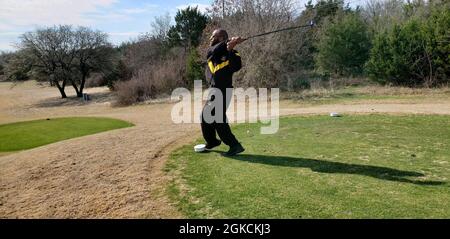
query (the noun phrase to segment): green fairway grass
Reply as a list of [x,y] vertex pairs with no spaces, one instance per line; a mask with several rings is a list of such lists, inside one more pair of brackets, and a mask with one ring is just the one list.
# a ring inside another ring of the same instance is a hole
[[260,124],[243,124],[236,126],[233,130],[246,149],[242,155],[231,157],[222,157],[218,152],[227,150],[226,146],[219,146],[216,151],[208,153],[193,153],[193,144],[202,143],[200,139],[173,152],[165,168],[166,172],[174,178],[168,188],[169,195],[187,217],[236,218],[450,218],[450,117],[433,115],[406,115],[398,116],[376,115],[348,115],[338,118],[323,116],[288,117],[281,119],[279,133],[271,135],[259,135]]
[[8,152],[28,149],[52,143],[63,140],[97,133],[110,130],[115,129],[133,126],[133,124],[120,120],[107,118],[85,117],[75,117],[73,118],[56,118],[14,123],[2,125],[0,125],[0,157],[2,152]]

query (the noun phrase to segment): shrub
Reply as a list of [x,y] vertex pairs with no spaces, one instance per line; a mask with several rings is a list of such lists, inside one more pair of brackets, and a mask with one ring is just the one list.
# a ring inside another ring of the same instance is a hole
[[382,83],[391,83],[395,85],[416,86],[420,85],[424,82],[425,72],[417,72],[423,70],[427,71],[424,67],[426,68],[426,62],[424,44],[424,38],[421,24],[417,20],[413,20],[402,26],[398,25],[388,32],[381,33],[374,39],[374,46],[371,52],[370,60],[367,65],[367,69],[370,76],[375,80]]
[[86,83],[85,87],[88,88],[104,86],[106,83],[105,77],[102,74],[98,73],[93,73],[86,81]]
[[132,80],[126,81],[117,82],[115,85],[116,93],[117,91],[118,103],[120,105],[130,105],[137,102],[141,102],[151,98],[156,95],[156,88],[152,83],[150,79],[146,80],[140,80],[133,78]]
[[127,81],[131,79],[132,77],[132,72],[122,60],[119,60],[114,68],[114,69],[104,76],[105,84],[112,90],[114,90],[115,83],[119,81]]
[[196,48],[192,48],[194,49],[191,49],[186,62],[186,71],[187,83],[189,87],[193,86],[194,81],[197,80],[202,80],[204,77],[204,70],[201,61],[200,56]]
[[449,60],[448,53],[450,49],[448,42],[448,37],[450,26],[450,10],[445,8],[434,11],[427,21],[419,19],[412,19],[405,23],[396,25],[390,30],[381,33],[376,36],[373,43],[373,47],[370,53],[370,59],[366,66],[367,72],[372,79],[381,83],[406,86],[437,86],[440,84],[448,83],[448,77],[450,74]]
[[147,65],[136,72],[130,80],[126,81],[119,81],[114,84],[114,88],[117,92],[118,102],[119,105],[129,105],[134,103],[141,102],[151,99],[163,94],[169,94],[174,89],[181,86],[186,86],[186,81],[184,77],[185,73],[185,57],[182,49],[176,48],[163,60],[152,65]]
[[335,76],[351,76],[360,75],[363,73],[364,65],[368,58],[371,45],[369,34],[367,26],[357,12],[355,13],[348,13],[342,16],[337,17],[333,23],[326,25],[322,31],[318,45],[318,53],[315,58],[317,65],[322,72],[333,74]]

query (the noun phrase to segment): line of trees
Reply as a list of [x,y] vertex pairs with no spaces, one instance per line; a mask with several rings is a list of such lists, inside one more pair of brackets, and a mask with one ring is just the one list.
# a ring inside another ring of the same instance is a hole
[[203,14],[196,8],[189,7],[178,11],[175,17],[175,25],[171,25],[171,17],[167,14],[154,19],[151,32],[118,47],[112,47],[104,33],[81,27],[75,29],[69,26],[60,26],[40,29],[23,35],[16,53],[0,54],[0,74],[5,78],[18,81],[32,78],[41,81],[47,81],[58,88],[65,98],[64,88],[71,85],[80,97],[87,81],[93,73],[100,74],[103,82],[116,91],[122,104],[129,104],[167,93],[179,86],[191,87],[194,80],[203,79],[204,60],[211,32],[218,27],[226,29],[230,35],[248,36],[285,27],[308,24],[313,19],[315,27],[277,33],[248,41],[238,47],[245,65],[235,78],[235,86],[276,87],[293,89],[308,88],[319,81],[325,83],[351,77],[369,77],[375,81],[384,84],[418,87],[434,87],[448,84],[450,72],[450,2],[442,0],[370,0],[362,7],[352,8],[343,0],[326,0],[310,1],[300,9],[296,0],[225,0],[225,10],[221,0],[214,0],[207,14]]
[[[430,5],[422,6],[430,9],[422,16],[412,16],[406,22],[399,24],[395,24],[390,28],[376,34],[373,41],[373,46],[370,53],[370,58],[366,65],[368,74],[374,80],[384,84],[391,83],[396,85],[419,86],[423,86],[431,87],[449,83],[450,69],[450,15],[449,4],[441,5],[433,5],[431,2]],[[414,6],[409,5],[406,10],[411,10]]]
[[205,28],[212,18],[200,12],[197,7],[188,7],[185,9],[178,10],[175,16],[175,26],[170,24],[171,20],[168,15],[164,15],[155,19],[152,25],[152,32],[139,37],[136,41],[124,44],[120,47],[122,52],[121,61],[124,67],[122,71],[129,73],[126,78],[121,77],[111,78],[109,85],[117,92],[118,98],[118,102],[125,105],[157,97],[158,95],[170,93],[174,89],[178,87],[192,87],[194,80],[201,80],[203,77],[203,63],[200,56],[199,45],[202,39],[202,35]]
[[316,81],[354,77],[369,77],[378,83],[417,87],[422,86],[431,87],[449,84],[449,67],[450,5],[449,1],[435,0],[426,1],[420,0],[370,0],[363,7],[350,8],[343,0],[320,0],[315,2],[309,1],[299,15],[295,1],[285,0],[227,0],[224,20],[221,0],[216,0],[213,4],[212,13],[213,19],[212,23],[230,30],[232,34],[246,36],[288,26],[305,25],[312,19],[316,24],[314,28],[298,30],[271,35],[253,40],[240,46],[247,66],[238,74],[238,81],[243,85],[261,87],[293,87],[306,88]]

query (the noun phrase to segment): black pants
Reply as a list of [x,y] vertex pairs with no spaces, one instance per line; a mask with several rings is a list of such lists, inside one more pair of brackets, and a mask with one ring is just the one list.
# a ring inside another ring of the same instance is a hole
[[205,116],[211,112],[211,115],[215,115],[215,110],[212,102],[216,99],[216,95],[209,95],[208,100],[203,108],[201,118],[201,127],[204,139],[205,139],[206,143],[213,144],[217,141],[216,132],[221,140],[228,146],[233,146],[239,143],[236,138],[231,131],[226,115],[226,111],[231,101],[232,91],[227,96],[226,89],[218,89],[216,88],[211,90],[213,91],[215,90],[222,92],[222,102],[221,100],[222,108],[222,120],[218,122],[209,120],[205,120]]

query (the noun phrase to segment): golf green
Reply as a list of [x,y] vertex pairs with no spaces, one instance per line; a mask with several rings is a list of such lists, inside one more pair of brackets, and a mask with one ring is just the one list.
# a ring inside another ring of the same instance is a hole
[[75,117],[71,118],[56,118],[37,120],[0,125],[0,152],[8,152],[28,149],[52,143],[63,140],[97,133],[110,130],[133,126],[133,124],[120,120],[108,118],[88,117]]

